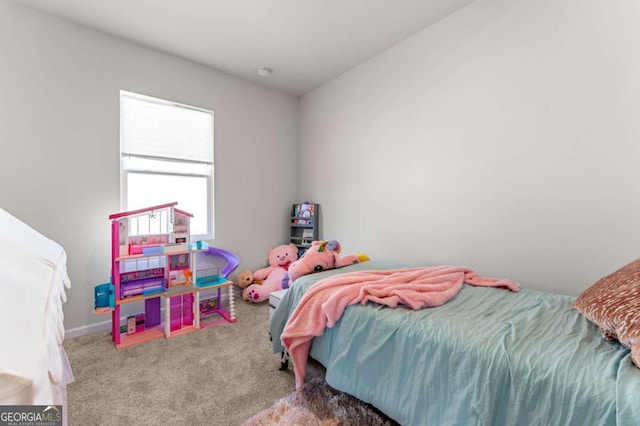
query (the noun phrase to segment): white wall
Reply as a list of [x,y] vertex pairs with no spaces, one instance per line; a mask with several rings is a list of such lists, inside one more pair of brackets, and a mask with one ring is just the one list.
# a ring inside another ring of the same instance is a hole
[[471,267],[483,275],[515,279],[528,287],[575,295],[605,274],[640,256],[640,42],[640,3],[621,0],[477,0],[464,9],[301,98],[301,186],[299,196],[322,204],[324,238],[341,239],[345,253],[364,252],[377,259],[400,260],[412,264],[451,264]]
[[0,206],[66,248],[72,285],[65,308],[65,326],[71,329],[111,319],[93,313],[93,286],[108,280],[110,275],[110,225],[108,215],[119,211],[119,90],[123,89],[215,110],[216,246],[234,251],[241,257],[241,268],[256,269],[265,265],[267,248],[286,241],[289,210],[297,191],[297,98],[264,88],[177,58],[22,8],[0,0],[0,148]]

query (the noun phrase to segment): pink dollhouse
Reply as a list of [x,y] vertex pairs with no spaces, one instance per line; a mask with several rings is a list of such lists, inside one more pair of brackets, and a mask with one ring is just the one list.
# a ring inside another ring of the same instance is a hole
[[[177,201],[137,210],[113,214],[108,217],[112,222],[112,281],[113,303],[108,310],[112,315],[112,338],[117,349],[163,337],[170,337],[212,325],[221,321],[236,322],[232,283],[227,276],[238,266],[238,259],[232,253],[216,248],[209,248],[205,242],[190,242],[190,221],[193,215],[177,208]],[[222,276],[210,273],[209,269],[197,270],[198,253],[222,257],[227,262]],[[201,292],[217,291],[214,304],[208,298],[206,315],[218,314],[222,320],[201,325]],[[121,308],[132,303],[144,304],[144,312],[127,316],[125,323],[121,325]],[[221,306],[221,289],[228,288],[228,311]],[[164,300],[164,322],[162,310]]]

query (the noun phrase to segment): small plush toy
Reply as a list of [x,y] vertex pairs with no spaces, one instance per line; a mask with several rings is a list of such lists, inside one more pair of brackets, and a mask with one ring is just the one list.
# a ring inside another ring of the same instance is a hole
[[359,253],[352,255],[340,256],[341,247],[339,242],[335,240],[317,241],[312,242],[312,246],[305,252],[301,258],[290,265],[288,272],[288,280],[292,283],[301,276],[320,271],[341,267],[370,260],[367,255]]
[[267,300],[270,293],[282,289],[283,278],[291,264],[298,259],[298,248],[293,244],[285,244],[270,249],[268,253],[269,266],[258,270],[253,273],[254,279],[263,280],[261,285],[252,284],[245,288],[242,299],[257,303]]
[[243,300],[248,301],[248,297],[246,295],[244,291],[245,288],[252,284],[257,284],[259,285],[263,283],[263,280],[255,279],[254,273],[247,269],[240,271],[237,275],[234,280],[234,284],[244,290],[242,296]]

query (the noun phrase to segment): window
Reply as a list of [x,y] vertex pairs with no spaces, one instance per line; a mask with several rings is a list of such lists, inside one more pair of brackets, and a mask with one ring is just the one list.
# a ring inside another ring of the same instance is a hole
[[191,225],[191,235],[197,239],[214,238],[213,201],[213,175],[214,115],[211,111],[124,91],[120,91],[120,140],[121,200],[123,212],[176,201],[179,208],[194,215]]

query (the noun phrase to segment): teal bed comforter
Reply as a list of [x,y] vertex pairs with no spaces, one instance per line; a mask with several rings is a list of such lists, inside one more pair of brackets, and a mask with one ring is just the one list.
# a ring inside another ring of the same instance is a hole
[[[615,342],[603,340],[598,329],[572,308],[573,297],[525,289],[515,293],[501,289],[469,286],[465,284],[460,292],[445,305],[414,311],[404,307],[392,308],[371,303],[349,306],[335,326],[313,340],[310,355],[327,367],[326,378],[329,385],[373,405],[402,425],[640,425],[640,370],[631,363],[629,350]],[[405,266],[370,261],[344,268],[310,275],[298,279],[273,313],[271,325],[274,352],[282,351],[280,336],[288,318],[305,291],[317,281],[330,275],[358,270],[399,268]]]

